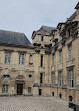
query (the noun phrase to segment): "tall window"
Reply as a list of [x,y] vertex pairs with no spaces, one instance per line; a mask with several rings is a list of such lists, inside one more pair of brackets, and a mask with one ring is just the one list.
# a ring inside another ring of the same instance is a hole
[[24,64],[24,54],[19,54],[19,64]]
[[6,64],[10,64],[11,60],[10,61],[11,57],[11,53],[10,52],[6,52],[5,55],[5,62]]
[[59,61],[61,65],[62,63],[62,51],[63,50],[59,51]]
[[43,64],[43,55],[41,55],[41,62],[40,60],[41,63],[40,65],[42,68]]
[[33,55],[30,55],[29,58],[29,65],[33,65]]
[[69,60],[72,60],[72,44],[68,46],[69,58]]
[[43,83],[43,73],[40,73],[40,83]]
[[54,88],[55,85],[55,73],[52,73],[52,84]]
[[41,41],[45,40],[44,39],[42,35],[41,37]]
[[70,87],[74,87],[74,81],[73,74],[73,70],[69,70],[69,85]]
[[8,93],[8,85],[3,85],[2,92],[3,93]]
[[53,54],[53,67],[55,64],[55,54]]
[[63,83],[63,79],[62,72],[63,71],[59,72],[59,86],[62,87]]

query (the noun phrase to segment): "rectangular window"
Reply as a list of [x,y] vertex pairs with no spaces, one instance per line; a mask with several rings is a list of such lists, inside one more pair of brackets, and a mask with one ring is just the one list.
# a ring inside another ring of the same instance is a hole
[[55,64],[55,54],[53,54],[53,67]]
[[19,64],[24,64],[24,54],[19,54]]
[[41,36],[41,41],[43,41],[43,36]]
[[2,92],[3,93],[8,93],[8,85],[3,85]]
[[62,51],[63,50],[59,51],[59,61],[61,65],[62,63]]
[[52,73],[52,82],[54,88],[55,85],[55,73]]
[[63,85],[63,79],[62,72],[63,71],[59,72],[59,86],[62,87]]
[[68,32],[68,36],[69,38],[72,34],[72,29],[69,29]]
[[42,68],[43,66],[43,55],[41,55],[41,62],[40,60],[41,64],[40,64]]
[[31,93],[31,87],[28,87],[28,93]]
[[74,87],[74,83],[73,74],[73,70],[69,70],[69,85],[70,87]]
[[40,73],[40,83],[43,83],[43,73]]
[[69,58],[69,60],[72,60],[72,44],[68,46]]
[[62,36],[60,36],[60,42],[62,40]]
[[11,59],[10,61],[11,57],[11,53],[10,52],[6,52],[5,55],[5,62],[6,64],[10,64],[10,63]]
[[33,55],[30,55],[29,58],[29,65],[33,65]]

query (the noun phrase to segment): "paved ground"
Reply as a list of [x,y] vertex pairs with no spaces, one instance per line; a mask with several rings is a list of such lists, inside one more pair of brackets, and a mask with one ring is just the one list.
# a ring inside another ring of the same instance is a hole
[[68,111],[68,102],[66,102],[62,100],[51,97],[22,97],[18,96],[16,97],[0,97],[0,111]]

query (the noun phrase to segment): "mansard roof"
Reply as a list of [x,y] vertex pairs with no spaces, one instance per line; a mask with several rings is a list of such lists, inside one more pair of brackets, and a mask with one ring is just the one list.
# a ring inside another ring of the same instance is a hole
[[30,41],[29,41],[24,33],[14,32],[10,31],[0,30],[0,44],[9,45],[17,46],[26,47],[32,47],[32,45]]
[[67,19],[71,21],[77,16],[77,15],[76,11]]
[[39,29],[42,30],[43,30],[49,33],[50,35],[52,32],[55,28],[55,27],[43,26]]

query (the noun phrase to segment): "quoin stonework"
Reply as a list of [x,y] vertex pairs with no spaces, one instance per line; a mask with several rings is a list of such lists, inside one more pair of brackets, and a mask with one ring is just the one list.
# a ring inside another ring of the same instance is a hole
[[79,102],[79,1],[75,8],[76,11],[70,16],[65,23],[59,23],[57,27],[53,27],[43,26],[38,30],[33,32],[32,35],[32,45],[30,42],[25,35],[25,34],[22,33],[0,30],[0,95],[25,95],[36,96],[52,96],[63,99],[69,101]]

